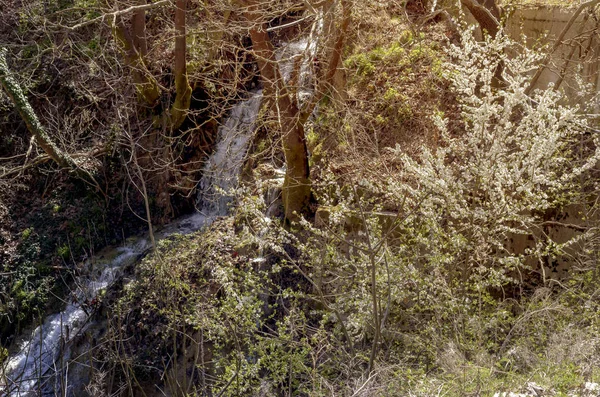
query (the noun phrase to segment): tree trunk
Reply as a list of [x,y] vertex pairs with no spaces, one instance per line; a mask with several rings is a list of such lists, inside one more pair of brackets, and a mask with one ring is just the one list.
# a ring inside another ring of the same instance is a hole
[[[317,103],[321,100],[331,84],[341,61],[342,52],[351,18],[350,0],[342,0],[342,20],[340,26],[337,30],[337,35],[333,35],[329,58],[323,74],[319,76],[315,91],[304,107],[299,109],[281,75],[275,55],[274,48],[268,34],[266,25],[262,22],[259,8],[259,4],[256,0],[251,2],[246,13],[246,17],[253,25],[250,30],[250,34],[261,76],[266,92],[273,97],[278,109],[278,117],[282,134],[282,139],[287,168],[283,188],[283,200],[286,222],[297,221],[300,215],[307,212],[310,197],[311,187],[309,176],[308,153],[305,138],[304,125],[312,113]],[[327,2],[323,4],[324,8],[328,6]],[[330,23],[331,31],[334,23]]]
[[[136,26],[142,18],[138,16],[134,23],[134,33],[138,39],[135,40],[125,26],[121,18],[117,16],[113,30],[113,35],[122,48],[126,62],[132,70],[132,74],[135,86],[139,96],[146,104],[152,107],[155,105],[160,97],[160,90],[157,82],[152,75],[150,75],[146,69],[143,52],[147,51],[147,47],[145,37],[145,27]],[[136,46],[136,40],[146,49],[141,48],[139,51]],[[144,26],[145,24],[145,15],[144,17]]]
[[[500,22],[501,14],[501,10],[497,5],[495,0],[483,0],[483,4],[476,0],[461,0],[461,3],[466,7],[476,20],[480,26],[484,35],[487,32],[492,38],[496,38],[501,28]],[[506,86],[506,82],[503,76],[505,67],[504,65],[504,61],[500,60],[497,66],[491,83],[492,87],[498,89]]]
[[[339,28],[334,32],[335,21],[333,20],[327,25],[330,25],[324,33],[326,36],[332,38],[327,40],[333,42],[329,45],[326,45],[326,50],[330,50],[329,58],[323,74],[317,77],[317,84],[314,94],[302,109],[302,114],[300,120],[303,125],[313,112],[318,102],[322,100],[326,92],[333,88],[336,73],[342,60],[342,55],[351,19],[351,8],[349,0],[341,0],[342,12],[342,19]],[[328,13],[333,13],[332,5],[326,5],[329,9],[324,10]]]
[[23,91],[11,74],[8,68],[6,57],[7,50],[0,47],[0,83],[11,99],[18,111],[20,115],[25,122],[30,133],[34,136],[36,141],[49,157],[59,165],[64,168],[76,169],[77,165],[73,159],[67,154],[60,150],[51,140],[34,112]]
[[[138,9],[134,11],[132,18],[133,43],[136,49],[141,57],[143,62],[146,63],[146,58],[148,51],[146,35],[146,26],[145,21],[146,17],[146,13],[145,9]],[[146,0],[139,0],[140,5],[146,5]]]
[[489,0],[485,1],[484,5],[480,4],[477,0],[461,0],[461,3],[466,7],[476,20],[484,33],[487,32],[492,38],[496,37],[500,29],[500,25],[499,21],[500,15],[500,10],[493,0]]
[[186,16],[187,0],[177,0],[175,14],[175,27],[177,35],[175,41],[175,64],[174,71],[175,77],[176,97],[171,110],[171,125],[173,129],[179,128],[185,119],[190,106],[192,90],[188,80],[186,64]]
[[289,91],[281,75],[275,55],[274,48],[267,33],[266,28],[260,20],[260,15],[255,11],[247,13],[248,19],[255,24],[249,31],[265,89],[268,95],[272,95],[277,106],[286,163],[287,168],[283,186],[283,197],[284,211],[286,222],[297,221],[300,215],[307,212],[311,189],[309,177],[308,154],[305,139],[304,127],[300,120],[300,113],[298,107],[290,97]]

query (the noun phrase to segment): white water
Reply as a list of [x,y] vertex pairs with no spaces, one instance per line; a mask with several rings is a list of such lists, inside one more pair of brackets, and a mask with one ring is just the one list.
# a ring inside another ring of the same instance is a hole
[[[87,326],[92,302],[101,290],[107,288],[115,280],[123,266],[136,259],[150,247],[146,239],[140,239],[118,249],[118,256],[106,264],[94,264],[93,276],[79,280],[79,284],[84,284],[82,290],[76,293],[72,300],[62,312],[47,317],[43,324],[34,330],[30,338],[23,343],[18,353],[9,359],[4,369],[5,379],[0,378],[0,394],[12,397],[30,397],[50,389],[49,395],[54,395],[51,389],[54,385],[45,385],[43,381],[54,375],[61,366],[60,361],[68,360],[68,352],[65,348],[69,341]],[[160,238],[165,238],[174,233],[188,234],[210,224],[216,217],[226,215],[230,197],[222,194],[236,188],[239,182],[239,174],[253,129],[261,98],[260,91],[252,94],[250,98],[235,105],[224,123],[218,130],[218,144],[205,165],[199,186],[198,203],[200,211],[172,223],[156,235]]]
[[55,372],[60,354],[66,352],[65,347],[67,342],[80,332],[87,325],[91,304],[99,292],[111,284],[115,279],[120,268],[134,259],[148,247],[148,243],[142,239],[131,245],[119,248],[117,257],[108,263],[94,265],[96,277],[88,280],[79,280],[86,284],[83,289],[75,291],[71,297],[71,301],[62,312],[47,317],[43,324],[34,330],[30,339],[25,341],[22,345],[19,352],[9,360],[4,370],[6,379],[1,380],[4,386],[0,386],[0,391],[11,397],[24,397],[37,394],[46,386],[38,381],[46,379]]
[[262,91],[258,91],[251,94],[250,98],[234,107],[224,125],[219,129],[218,138],[219,145],[227,149],[218,150],[210,157],[205,165],[203,175],[199,185],[198,205],[200,213],[221,216],[227,214],[228,206],[231,201],[231,195],[238,186],[240,171],[248,146],[262,99]]
[[[59,395],[55,385],[48,384],[49,380],[63,368],[61,362],[66,362],[69,358],[68,344],[78,334],[94,324],[88,323],[92,309],[91,305],[102,290],[110,286],[118,276],[124,265],[129,264],[150,248],[146,239],[134,239],[130,242],[117,250],[118,255],[107,263],[94,263],[90,276],[78,280],[78,284],[82,286],[73,296],[71,301],[62,312],[48,316],[43,323],[32,332],[31,337],[23,342],[18,353],[12,356],[0,371],[0,395],[12,397],[28,397],[36,395]],[[232,192],[239,186],[239,176],[252,134],[262,98],[262,91],[254,91],[248,99],[237,104],[232,108],[224,124],[219,128],[216,148],[205,164],[202,178],[199,184],[197,204],[199,211],[175,221],[156,234],[157,239],[162,239],[174,233],[187,234],[198,230],[210,224],[216,217],[226,215],[232,199]],[[304,55],[300,68],[300,84],[304,85],[314,48],[305,41],[290,44],[278,53],[283,79],[288,80],[293,69],[296,54],[304,51]],[[67,395],[72,395],[67,389]]]

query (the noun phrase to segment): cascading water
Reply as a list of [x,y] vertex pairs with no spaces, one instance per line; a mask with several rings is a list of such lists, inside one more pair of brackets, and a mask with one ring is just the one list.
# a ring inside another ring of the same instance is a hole
[[[9,359],[4,369],[4,379],[0,378],[0,393],[13,397],[27,397],[50,389],[49,395],[54,395],[54,385],[45,385],[43,381],[51,377],[56,371],[58,359],[67,360],[69,355],[65,348],[70,340],[87,326],[89,302],[93,302],[98,293],[113,282],[122,267],[138,257],[150,247],[146,239],[141,239],[118,249],[119,255],[109,263],[102,265],[95,265],[94,275],[86,280],[78,280],[83,285],[82,289],[66,307],[64,311],[47,317],[43,324],[34,330],[30,339],[24,342],[19,352]],[[174,233],[186,234],[196,231],[212,222],[216,217],[226,215],[230,197],[222,194],[236,188],[239,182],[239,174],[252,132],[262,96],[260,91],[256,91],[246,100],[239,103],[232,108],[224,124],[219,128],[216,148],[205,164],[202,178],[199,185],[198,204],[200,211],[172,223],[156,236],[163,239]]]
[[0,392],[12,397],[25,397],[30,395],[39,394],[41,390],[48,388],[44,381],[51,374],[55,372],[59,356],[63,353],[63,359],[68,359],[68,353],[65,348],[68,341],[85,327],[89,317],[89,312],[98,293],[112,283],[117,275],[118,270],[136,257],[148,247],[146,240],[142,239],[132,244],[118,249],[116,258],[108,263],[100,264],[96,263],[92,272],[97,276],[87,280],[80,280],[81,283],[85,283],[84,287],[73,294],[72,300],[62,312],[47,317],[43,324],[35,329],[30,338],[23,343],[19,352],[9,360],[4,370],[4,379],[0,379]]
[[[139,258],[150,246],[145,238],[138,238],[117,249],[115,258],[104,263],[87,263],[92,269],[89,276],[79,279],[77,283],[80,287],[62,312],[48,316],[41,326],[37,327],[22,344],[19,351],[8,360],[0,370],[0,395],[12,397],[27,397],[37,395],[55,396],[61,388],[66,395],[73,395],[71,389],[76,382],[68,378],[69,343],[75,336],[93,325],[90,321],[90,312],[99,293],[113,283],[124,266]],[[216,217],[226,215],[232,199],[228,193],[237,188],[241,169],[253,131],[262,98],[262,91],[258,90],[251,93],[249,98],[233,106],[224,124],[219,128],[216,148],[204,167],[197,200],[198,212],[175,221],[156,234],[157,238],[162,239],[174,233],[188,234],[210,224]],[[283,78],[288,80],[292,72],[297,54],[304,51],[305,55],[300,66],[299,82],[304,85],[309,66],[313,56],[314,47],[303,40],[289,44],[277,53]],[[55,375],[63,370],[64,382]],[[306,91],[298,90],[299,97]]]
[[262,89],[251,94],[250,98],[234,107],[224,125],[218,131],[218,141],[227,150],[218,150],[210,157],[205,165],[203,175],[199,184],[198,207],[201,213],[219,216],[226,215],[231,198],[227,193],[231,193],[239,185],[239,174],[259,109],[262,98]]

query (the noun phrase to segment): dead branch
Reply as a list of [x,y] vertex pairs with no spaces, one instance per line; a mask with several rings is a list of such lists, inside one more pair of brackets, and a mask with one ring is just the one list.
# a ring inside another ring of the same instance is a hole
[[[0,180],[15,174],[23,172],[28,169],[53,160],[49,155],[45,154],[37,157],[30,162],[27,162],[21,166],[18,166],[7,171],[0,175]],[[105,148],[100,148],[88,152],[84,152],[74,153],[70,155],[72,159],[99,158],[106,154],[109,151]]]

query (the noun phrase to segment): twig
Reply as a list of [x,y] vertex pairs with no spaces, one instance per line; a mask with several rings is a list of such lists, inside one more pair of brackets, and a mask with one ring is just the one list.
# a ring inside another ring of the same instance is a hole
[[552,226],[568,228],[583,232],[587,231],[590,229],[586,227],[573,224],[568,224],[555,221],[546,221],[542,223],[542,226]]
[[93,24],[97,22],[101,22],[108,18],[113,20],[122,15],[136,11],[142,11],[165,5],[171,2],[170,0],[160,0],[159,2],[134,6],[129,7],[125,9],[116,11],[111,13],[104,14],[88,21],[82,22],[73,26],[56,25],[63,28],[73,31],[89,25]]
[[[12,169],[7,171],[0,175],[0,179],[3,179],[16,173],[24,172],[25,170],[44,163],[52,160],[53,159],[49,156],[45,154],[37,157],[30,162],[18,167]],[[88,152],[82,152],[70,154],[70,157],[74,159],[81,158],[86,158],[99,157],[107,153],[107,148],[101,148]]]
[[355,397],[359,395],[359,394],[369,383],[377,374],[375,371],[374,373],[369,376],[367,380],[363,383],[363,385],[354,392],[351,397]]
[[546,68],[554,52],[561,46],[566,35],[580,15],[585,9],[589,7],[593,7],[600,3],[600,0],[591,0],[580,5],[580,6],[575,12],[555,42],[552,48],[548,53],[543,61],[538,68],[528,87],[525,89],[524,94],[529,95],[535,86],[541,75]]
[[287,28],[295,26],[312,17],[315,17],[312,14],[305,17],[295,21],[282,25],[271,27],[265,30],[268,32],[272,32],[278,30]]

